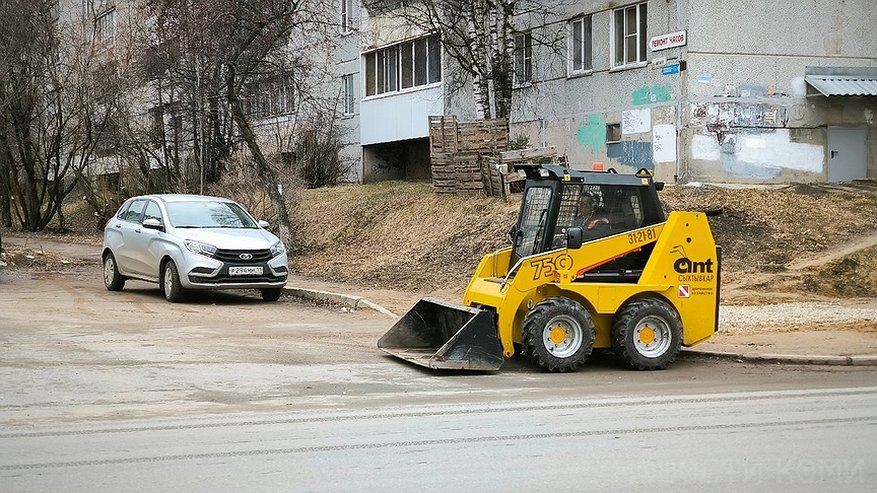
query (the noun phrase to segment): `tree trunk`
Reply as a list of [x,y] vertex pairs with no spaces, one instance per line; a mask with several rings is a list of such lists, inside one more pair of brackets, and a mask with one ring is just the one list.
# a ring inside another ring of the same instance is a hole
[[252,156],[259,178],[273,205],[277,214],[279,236],[289,248],[297,240],[292,237],[291,223],[286,205],[278,188],[279,181],[278,176],[265,157],[240,103],[237,92],[235,71],[233,66],[228,67],[226,97],[229,104],[233,118]]

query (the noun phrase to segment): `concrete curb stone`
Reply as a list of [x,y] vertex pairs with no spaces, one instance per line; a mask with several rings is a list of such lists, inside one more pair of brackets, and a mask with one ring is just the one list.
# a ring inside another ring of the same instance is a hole
[[[684,348],[679,355],[686,357],[711,357],[752,362],[807,365],[844,366],[877,366],[877,355],[845,356],[823,355],[771,354],[751,354],[728,351],[720,351]],[[306,288],[286,286],[285,291],[291,295],[312,300],[333,302],[352,309],[358,309],[363,308],[373,310],[393,318],[400,317],[382,306],[362,297]]]
[[333,302],[352,309],[364,308],[373,310],[393,318],[398,318],[398,316],[385,308],[362,297],[298,287],[292,287],[288,286],[283,289],[290,295],[312,300]]
[[733,352],[692,349],[684,349],[680,354],[695,357],[711,357],[763,363],[778,363],[808,365],[845,366],[877,366],[877,355],[844,356],[826,355],[769,354],[750,354]]

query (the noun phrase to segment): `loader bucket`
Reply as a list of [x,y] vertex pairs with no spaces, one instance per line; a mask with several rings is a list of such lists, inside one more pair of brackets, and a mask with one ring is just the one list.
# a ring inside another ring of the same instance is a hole
[[496,324],[492,312],[475,308],[447,303],[433,298],[423,298],[399,320],[388,331],[378,342],[378,348],[392,355],[424,367],[436,369],[498,370],[504,361],[502,346],[498,338]]

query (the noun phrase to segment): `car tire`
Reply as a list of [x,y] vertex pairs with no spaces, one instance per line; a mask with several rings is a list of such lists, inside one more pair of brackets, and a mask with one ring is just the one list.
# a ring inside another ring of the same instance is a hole
[[107,290],[112,291],[120,291],[123,289],[126,282],[126,278],[120,274],[114,256],[110,251],[104,256],[103,263],[104,282]]
[[168,260],[165,264],[163,270],[163,274],[161,280],[162,291],[166,300],[170,302],[179,302],[183,300],[184,296],[184,289],[181,284],[177,267],[172,260]]
[[281,296],[282,292],[282,288],[267,288],[265,289],[260,289],[262,299],[267,302],[271,302],[279,300]]
[[524,353],[540,367],[550,372],[569,372],[574,371],[587,360],[592,351],[595,338],[595,326],[589,313],[581,304],[569,298],[557,297],[544,300],[534,306],[526,316],[523,323],[523,339]]
[[651,371],[664,369],[673,362],[681,349],[682,331],[682,323],[675,309],[664,301],[652,298],[645,298],[630,303],[619,312],[613,325],[612,338],[613,349],[621,362],[631,369]]

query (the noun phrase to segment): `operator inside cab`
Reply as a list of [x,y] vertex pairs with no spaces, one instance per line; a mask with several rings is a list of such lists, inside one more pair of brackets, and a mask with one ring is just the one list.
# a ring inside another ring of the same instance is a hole
[[560,248],[566,245],[568,228],[581,228],[583,240],[588,241],[608,236],[613,233],[611,225],[601,200],[601,194],[595,191],[585,190],[581,186],[571,185],[566,187],[553,242],[553,248]]
[[606,236],[612,233],[609,221],[605,214],[603,207],[601,207],[593,193],[589,192],[583,192],[579,198],[576,216],[571,226],[582,228],[584,239],[594,239]]

